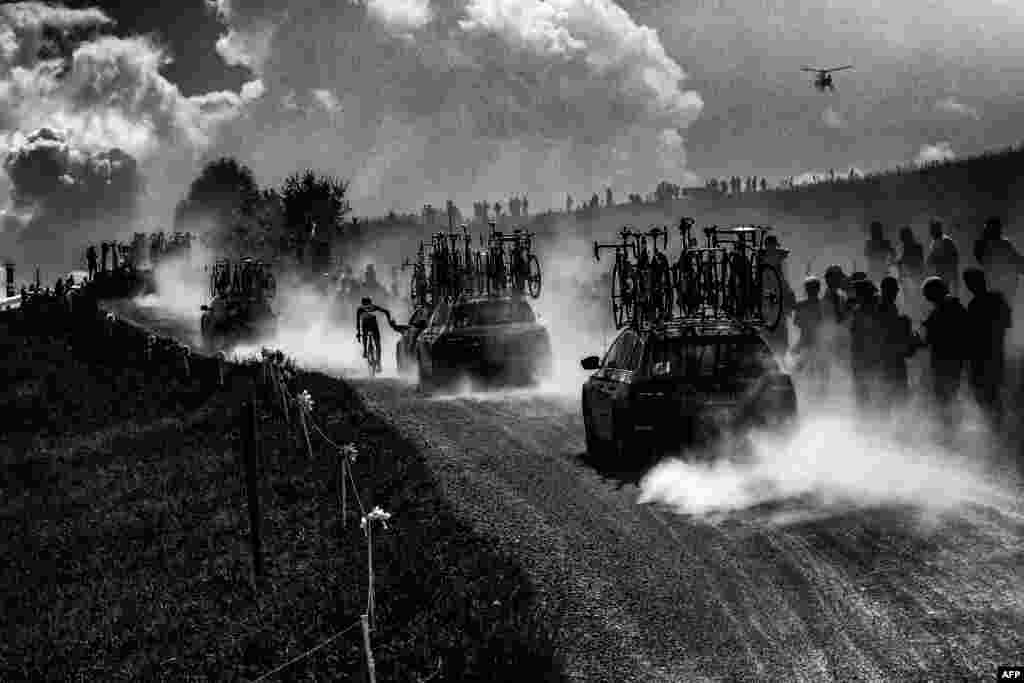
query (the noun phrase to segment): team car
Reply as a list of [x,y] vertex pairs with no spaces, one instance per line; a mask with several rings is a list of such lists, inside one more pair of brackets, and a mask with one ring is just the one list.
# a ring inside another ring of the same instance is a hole
[[239,343],[251,342],[273,333],[277,319],[268,302],[233,296],[218,296],[207,305],[201,306],[201,333],[204,345],[210,351],[222,350],[226,347]]
[[582,406],[588,455],[597,460],[613,459],[621,464],[637,454],[649,455],[686,448],[698,452],[727,435],[742,433],[750,428],[788,425],[796,416],[796,397],[791,377],[782,371],[758,329],[732,320],[697,318],[683,318],[643,327],[629,327],[622,329],[602,359],[592,355],[581,360],[582,368],[593,372],[582,388]]
[[461,296],[452,303],[442,300],[436,305],[415,341],[415,353],[422,387],[428,390],[446,387],[462,376],[523,385],[532,384],[549,371],[551,360],[551,345],[547,329],[539,323],[531,306],[523,296]]

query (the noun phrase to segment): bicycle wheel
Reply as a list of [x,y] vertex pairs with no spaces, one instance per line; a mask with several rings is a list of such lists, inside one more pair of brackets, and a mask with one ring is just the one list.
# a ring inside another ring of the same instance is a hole
[[768,330],[773,331],[778,327],[782,319],[784,295],[782,278],[777,269],[772,265],[763,263],[758,266],[755,292],[758,299],[757,312]]
[[734,253],[726,256],[724,260],[723,277],[723,309],[726,313],[738,317],[745,315],[747,309],[748,289],[744,280],[748,272],[743,266],[743,258],[738,254]]
[[539,298],[541,291],[542,281],[540,265],[537,256],[531,254],[528,261],[527,268],[528,273],[527,278],[527,284],[529,293],[532,298]]
[[673,295],[674,295],[671,270],[666,259],[660,258],[652,262],[651,275],[652,312],[655,318],[662,319],[671,317],[673,310]]
[[702,308],[710,308],[712,312],[717,312],[720,308],[720,293],[718,270],[720,265],[714,252],[707,252],[701,257],[699,282],[700,304]]
[[612,284],[611,298],[613,319],[616,327],[621,327],[632,315],[632,298],[629,284],[629,275],[623,272],[622,266],[618,262],[613,266],[611,286]]
[[675,273],[676,305],[681,315],[692,315],[696,313],[700,305],[699,279],[700,275],[697,256],[692,252],[685,252],[674,266]]

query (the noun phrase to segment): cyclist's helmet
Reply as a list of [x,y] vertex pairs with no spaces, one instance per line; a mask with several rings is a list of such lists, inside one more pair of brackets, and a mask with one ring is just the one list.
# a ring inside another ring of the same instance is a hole
[[370,297],[363,297],[360,303],[364,306],[368,306],[372,304],[372,301]]

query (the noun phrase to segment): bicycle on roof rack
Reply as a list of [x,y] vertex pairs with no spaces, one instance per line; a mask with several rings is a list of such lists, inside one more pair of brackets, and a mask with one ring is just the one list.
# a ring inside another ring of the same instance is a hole
[[736,318],[757,320],[769,330],[776,330],[782,319],[784,296],[784,284],[781,273],[772,265],[761,260],[765,249],[765,239],[772,229],[768,226],[746,225],[727,228],[712,226],[704,229],[710,245],[727,247],[726,265],[722,272],[722,310]]
[[[772,228],[764,226],[704,227],[706,246],[701,247],[693,234],[696,221],[685,216],[678,225],[683,244],[678,260],[671,266],[663,249],[667,249],[668,229],[655,227],[645,232],[637,232],[627,225],[619,233],[619,242],[607,244],[594,243],[594,256],[599,262],[601,250],[612,249],[615,253],[611,284],[611,301],[614,322],[618,328],[628,323],[637,326],[666,320],[674,317],[727,317],[740,322],[760,324],[772,331],[782,322],[783,282],[775,267],[762,261],[765,238]],[[648,249],[649,239],[654,249]]]
[[528,293],[532,298],[539,298],[542,284],[542,277],[538,258],[533,252],[534,233],[516,228],[510,235],[497,230],[496,223],[492,223],[486,253],[487,289],[488,293],[497,293],[511,290],[518,294]]
[[609,249],[614,250],[614,262],[612,270],[610,294],[613,318],[616,327],[622,327],[625,323],[634,320],[637,296],[636,292],[635,267],[630,260],[629,255],[633,248],[632,239],[632,231],[627,226],[619,232],[620,243],[602,243],[595,241],[593,247],[595,260],[600,261],[600,251]]

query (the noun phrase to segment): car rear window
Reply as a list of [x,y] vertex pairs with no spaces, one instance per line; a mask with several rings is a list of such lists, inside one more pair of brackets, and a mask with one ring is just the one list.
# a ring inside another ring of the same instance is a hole
[[775,368],[776,364],[770,352],[763,342],[758,339],[721,341],[672,338],[651,341],[647,365],[652,376],[672,376],[696,379],[754,379]]
[[535,316],[529,304],[524,301],[488,301],[463,304],[454,309],[453,316],[453,322],[456,327],[483,326],[507,323],[530,323],[535,322]]

